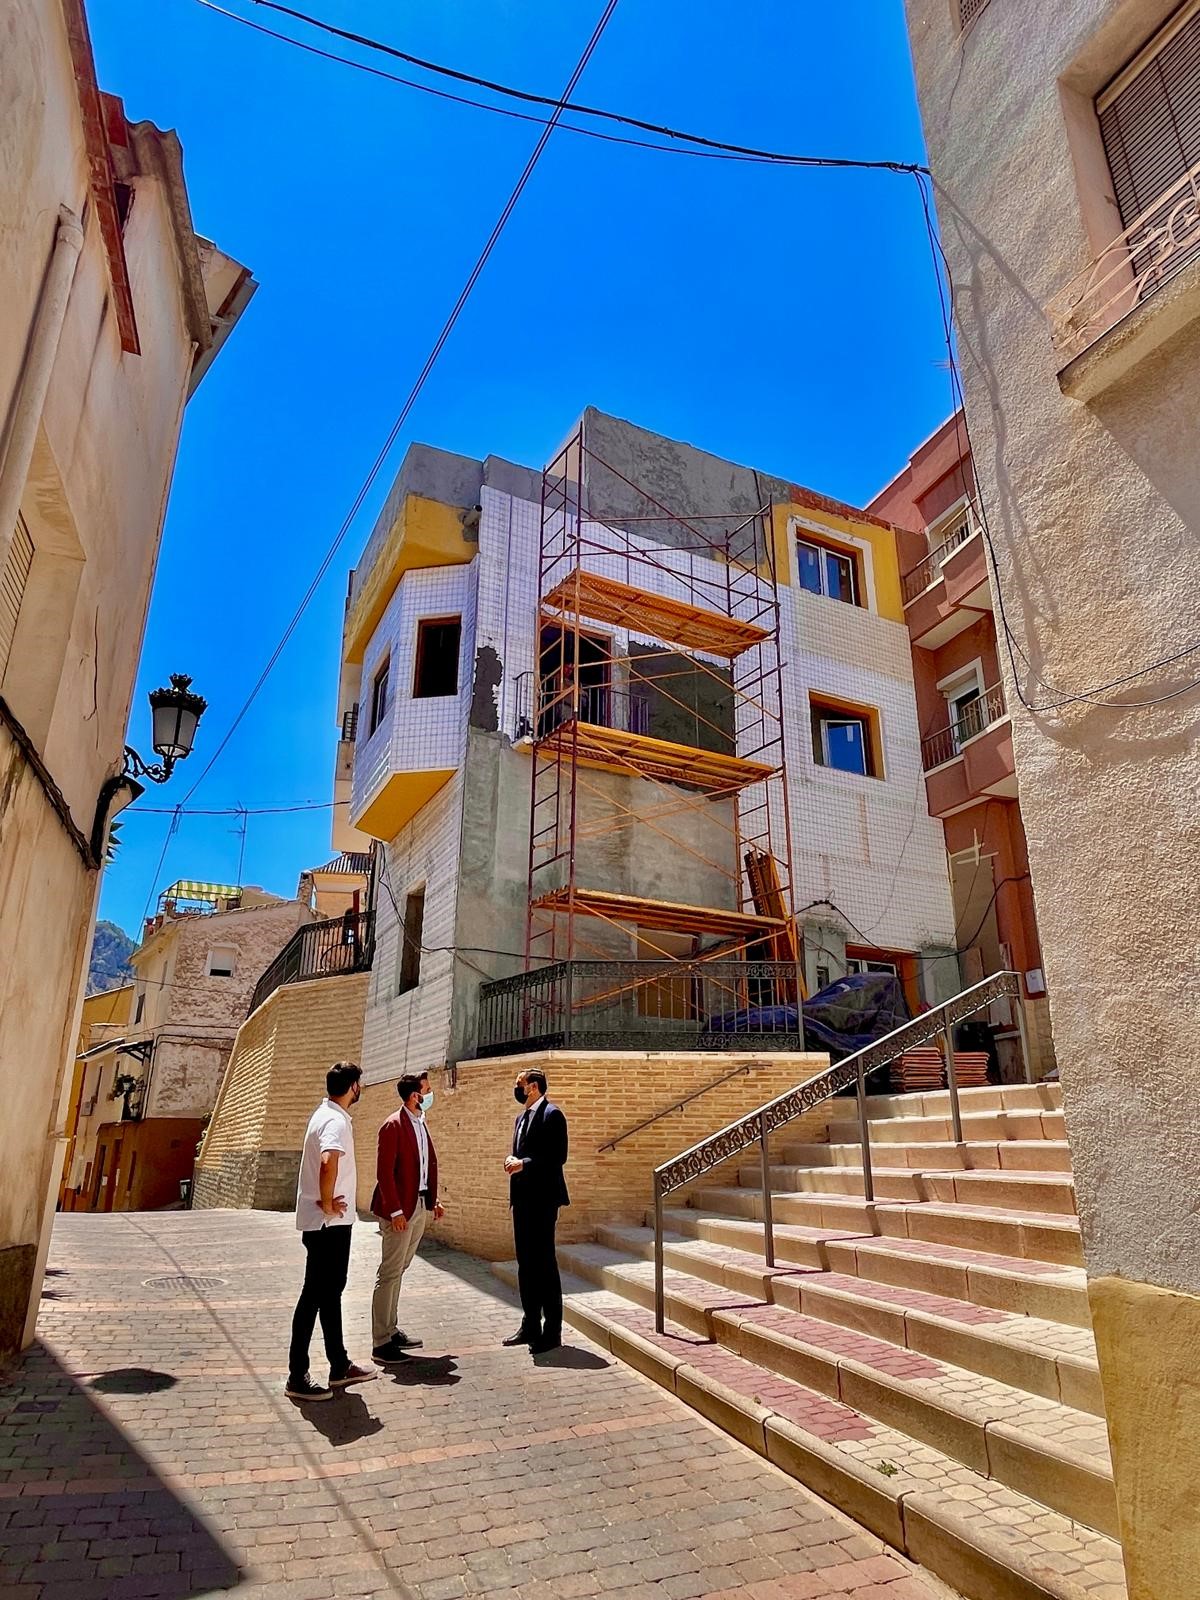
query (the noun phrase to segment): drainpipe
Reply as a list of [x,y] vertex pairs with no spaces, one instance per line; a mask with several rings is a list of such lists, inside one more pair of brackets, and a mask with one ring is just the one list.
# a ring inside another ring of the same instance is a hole
[[55,243],[32,328],[27,354],[12,403],[7,439],[0,471],[0,557],[6,555],[18,515],[63,326],[78,258],[84,241],[83,224],[71,209],[61,205]]

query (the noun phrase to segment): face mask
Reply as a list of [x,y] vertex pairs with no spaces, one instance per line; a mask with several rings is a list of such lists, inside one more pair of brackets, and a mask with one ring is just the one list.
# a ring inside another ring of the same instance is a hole
[[522,1106],[526,1105],[526,1092],[522,1085],[518,1084],[514,1086],[514,1097],[518,1104]]
[[423,1112],[427,1112],[432,1106],[434,1102],[434,1092],[431,1090],[422,1097],[420,1101],[420,1108]]

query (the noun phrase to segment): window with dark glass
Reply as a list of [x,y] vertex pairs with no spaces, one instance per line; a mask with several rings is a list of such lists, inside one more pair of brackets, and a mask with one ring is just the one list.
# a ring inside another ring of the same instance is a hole
[[797,542],[799,581],[801,587],[809,592],[854,605],[860,604],[857,559],[853,552],[833,549],[800,537]]
[[871,714],[867,711],[856,711],[813,699],[811,703],[811,724],[814,761],[821,766],[860,776],[878,777]]
[[384,720],[388,709],[389,697],[390,656],[376,672],[372,686],[369,734],[374,734]]
[[425,890],[423,886],[407,894],[403,922],[398,993],[403,994],[419,985],[422,947]]
[[458,693],[461,617],[422,620],[418,625],[413,692],[413,699],[453,696]]

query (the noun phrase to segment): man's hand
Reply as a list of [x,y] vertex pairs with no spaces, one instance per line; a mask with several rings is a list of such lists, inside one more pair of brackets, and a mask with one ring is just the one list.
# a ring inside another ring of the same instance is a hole
[[440,1203],[435,1203],[433,1210],[433,1217],[435,1222],[441,1220],[445,1213],[444,1208]]
[[340,1217],[345,1215],[347,1211],[347,1200],[340,1196],[336,1196],[328,1203],[322,1200],[321,1209],[325,1215],[333,1217]]
[[407,1219],[403,1212],[399,1212],[390,1220],[391,1231],[399,1233],[405,1232],[408,1224]]
[[523,1170],[524,1164],[522,1159],[512,1155],[505,1158],[504,1167],[504,1171],[509,1174]]

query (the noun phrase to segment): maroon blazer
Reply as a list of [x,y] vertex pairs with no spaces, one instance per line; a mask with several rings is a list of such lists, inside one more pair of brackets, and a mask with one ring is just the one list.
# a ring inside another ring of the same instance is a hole
[[[371,1213],[384,1221],[400,1210],[408,1220],[416,1213],[419,1196],[419,1152],[416,1132],[408,1113],[402,1107],[382,1124],[378,1133],[377,1181],[371,1200]],[[429,1139],[428,1164],[428,1193],[430,1206],[436,1205],[438,1177],[437,1161],[432,1139]]]

